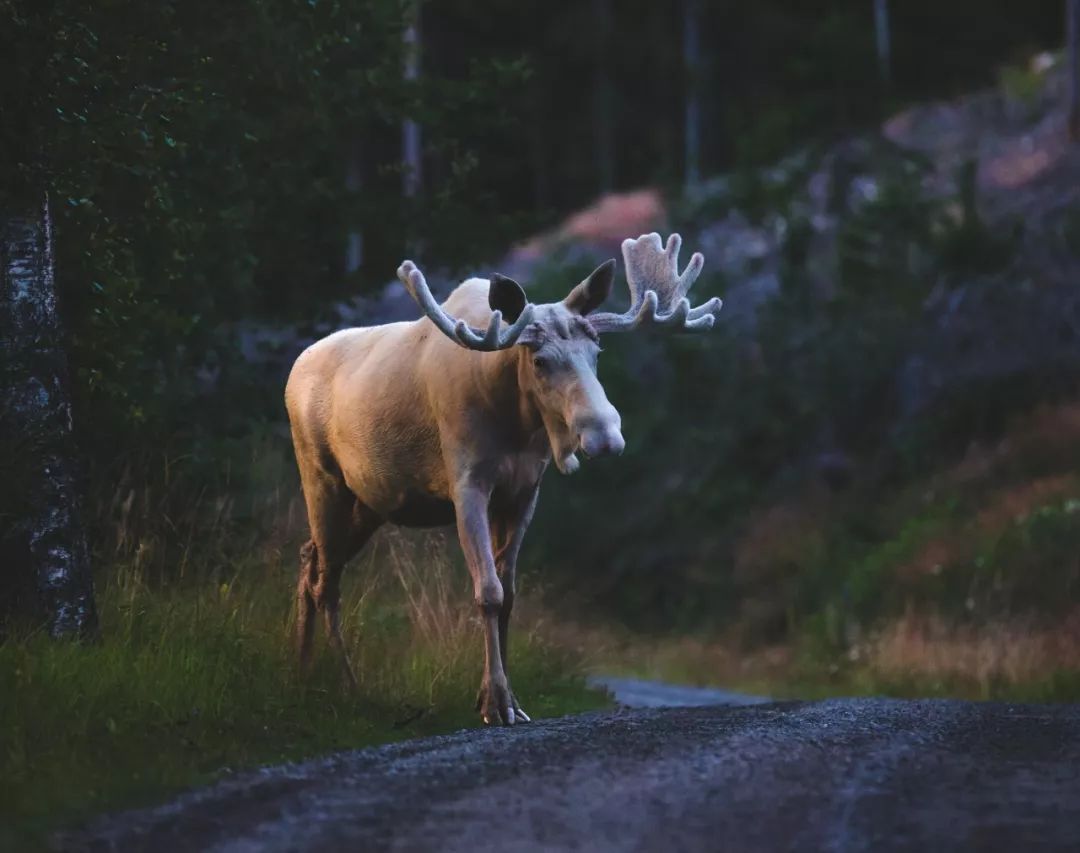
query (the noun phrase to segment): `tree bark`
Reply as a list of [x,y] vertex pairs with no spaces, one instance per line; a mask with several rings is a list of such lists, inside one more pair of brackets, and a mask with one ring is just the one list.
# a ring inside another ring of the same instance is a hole
[[52,226],[47,197],[44,202],[0,221],[0,392],[4,404],[0,414],[0,472],[6,493],[0,511],[0,616],[46,625],[52,637],[93,638],[98,629],[87,543],[79,512],[66,356],[56,299],[52,244]]

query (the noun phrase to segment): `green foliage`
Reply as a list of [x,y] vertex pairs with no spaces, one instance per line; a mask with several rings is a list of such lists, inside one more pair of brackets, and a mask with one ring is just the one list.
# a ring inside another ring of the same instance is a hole
[[1080,673],[1065,667],[1037,678],[1012,680],[1000,677],[991,679],[911,672],[902,674],[877,672],[871,667],[846,660],[838,664],[835,657],[808,657],[802,660],[791,676],[781,681],[759,686],[758,690],[774,688],[773,696],[801,700],[856,696],[880,696],[915,699],[931,698],[1030,703],[1075,702],[1080,695]]
[[[1079,501],[1074,497],[1041,505],[1018,516],[1000,528],[987,528],[977,518],[983,503],[995,493],[992,489],[977,502],[963,504],[947,493],[915,515],[902,520],[896,532],[858,546],[849,529],[838,525],[829,532],[828,549],[802,566],[798,612],[803,615],[799,635],[826,656],[848,649],[852,641],[851,630],[863,630],[898,618],[905,612],[935,613],[963,624],[983,625],[1035,615],[1048,625],[1068,616],[1077,601],[1080,572],[1075,556],[1080,540]],[[937,555],[938,562],[928,565],[929,555]]]
[[1065,702],[1075,702],[1080,695],[1080,673],[1066,669],[1062,669],[1034,682],[1012,683],[1001,681],[985,684],[958,684],[950,679],[909,677],[905,678],[884,678],[860,673],[857,683],[862,685],[860,692],[866,695],[881,695],[916,698],[968,698],[973,700],[1036,703]]
[[1080,514],[1080,489],[1075,497],[1041,506],[1014,519],[1013,524],[1000,534],[988,540],[969,566],[956,568],[969,576],[968,599],[971,607],[990,614],[1011,611],[1036,611],[1048,618],[1065,616],[1080,596]]

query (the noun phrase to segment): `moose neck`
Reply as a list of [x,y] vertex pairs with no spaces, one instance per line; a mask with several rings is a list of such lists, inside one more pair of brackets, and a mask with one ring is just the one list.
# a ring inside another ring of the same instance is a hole
[[482,381],[491,410],[514,431],[519,433],[523,444],[528,443],[536,434],[544,432],[544,425],[538,406],[522,380],[522,373],[526,368],[530,352],[523,346],[514,346],[507,349],[490,353],[483,353],[479,359]]

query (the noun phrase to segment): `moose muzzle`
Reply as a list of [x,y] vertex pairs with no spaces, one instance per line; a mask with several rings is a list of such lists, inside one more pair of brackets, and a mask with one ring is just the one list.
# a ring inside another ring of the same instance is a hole
[[620,429],[620,418],[614,408],[609,406],[607,411],[595,414],[576,423],[580,449],[585,455],[592,458],[607,455],[621,455],[626,445]]

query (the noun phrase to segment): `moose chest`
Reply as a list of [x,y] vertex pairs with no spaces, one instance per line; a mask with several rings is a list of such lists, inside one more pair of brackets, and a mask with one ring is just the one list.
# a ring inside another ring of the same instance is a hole
[[[524,453],[507,456],[491,464],[492,485],[491,506],[515,505],[530,497],[536,489],[547,465],[547,460],[541,455],[533,453]],[[401,526],[422,528],[455,524],[456,516],[453,502],[448,493],[437,493],[415,488],[411,488],[397,495],[383,507],[383,515],[389,522]]]

